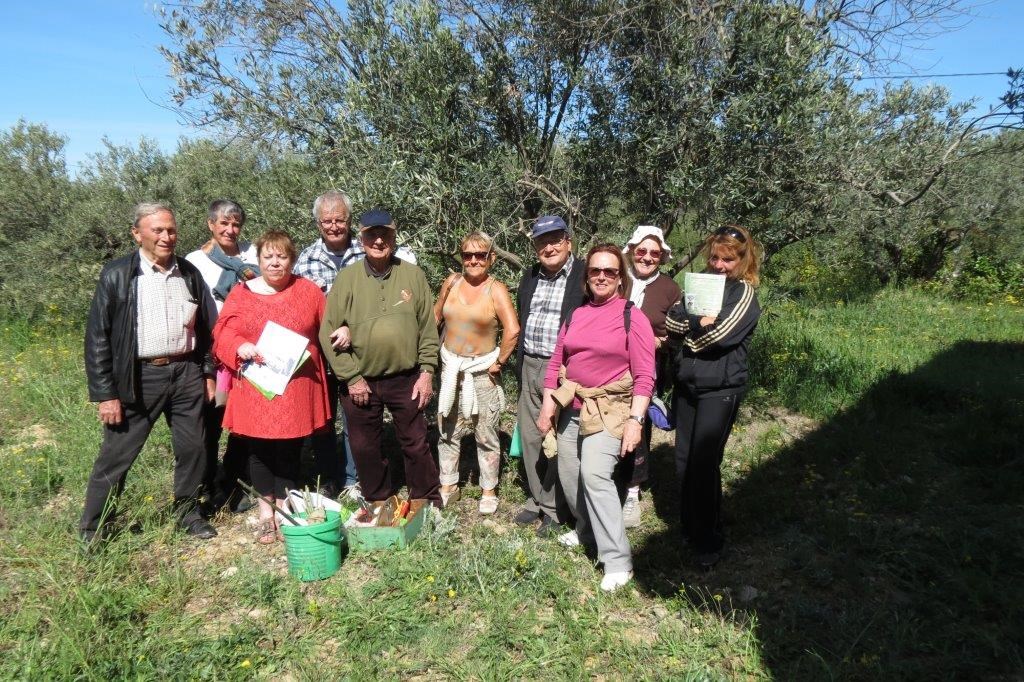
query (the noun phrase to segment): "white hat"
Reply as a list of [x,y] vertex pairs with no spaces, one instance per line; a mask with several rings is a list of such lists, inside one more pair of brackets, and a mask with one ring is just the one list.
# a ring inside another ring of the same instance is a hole
[[623,250],[624,255],[628,253],[629,247],[634,246],[649,238],[653,238],[659,242],[662,251],[660,263],[664,264],[671,260],[671,248],[666,241],[662,229],[658,227],[649,225],[640,225],[635,230]]

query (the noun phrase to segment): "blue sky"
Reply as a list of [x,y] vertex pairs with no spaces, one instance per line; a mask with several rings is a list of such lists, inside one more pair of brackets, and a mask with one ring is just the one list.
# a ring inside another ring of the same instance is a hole
[[[69,138],[66,156],[71,167],[86,161],[87,154],[101,150],[104,134],[116,143],[134,143],[142,136],[153,138],[165,149],[173,150],[179,137],[199,134],[168,109],[171,83],[167,66],[155,48],[163,41],[152,2],[100,0],[37,2],[8,0],[0,5],[0,128],[7,129],[20,118],[46,125]],[[909,68],[894,67],[893,73],[937,73],[1004,71],[1010,66],[1024,67],[1020,38],[1024,25],[1024,0],[995,0],[977,5],[973,17],[963,28],[930,39],[921,49],[905,54]],[[949,87],[957,101],[979,96],[983,110],[996,103],[1006,87],[1005,76],[946,78],[935,81]]]

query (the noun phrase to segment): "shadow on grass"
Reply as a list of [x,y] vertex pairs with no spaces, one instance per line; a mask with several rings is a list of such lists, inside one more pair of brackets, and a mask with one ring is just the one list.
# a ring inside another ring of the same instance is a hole
[[1024,344],[964,343],[952,347],[908,375],[894,374],[876,384],[858,404],[761,462],[731,484],[725,499],[727,554],[717,569],[707,574],[690,569],[693,557],[678,542],[678,491],[669,448],[663,446],[655,458],[654,495],[657,513],[669,527],[643,539],[634,546],[640,588],[664,598],[678,593],[679,586],[697,608],[735,609],[736,621],[753,624],[767,670],[778,679],[1016,679],[1024,673],[1024,457],[1020,438],[1024,425]]

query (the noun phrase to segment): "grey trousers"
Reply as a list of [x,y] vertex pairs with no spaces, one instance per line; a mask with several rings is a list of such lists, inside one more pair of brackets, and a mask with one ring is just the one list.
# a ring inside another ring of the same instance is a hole
[[558,521],[557,505],[558,501],[558,473],[555,461],[550,460],[544,455],[542,446],[544,438],[537,429],[536,422],[543,402],[543,383],[548,363],[547,359],[531,357],[524,355],[521,376],[520,394],[518,404],[518,421],[522,452],[522,462],[525,469],[529,496],[524,506],[527,510],[544,514],[553,520]]
[[579,435],[579,410],[563,410],[559,418],[558,435],[558,469],[560,482],[569,508],[577,520],[576,530],[581,543],[596,544],[599,562],[603,562],[605,573],[632,571],[631,548],[627,538],[617,489],[612,477],[619,460],[621,440],[604,431],[584,436]]

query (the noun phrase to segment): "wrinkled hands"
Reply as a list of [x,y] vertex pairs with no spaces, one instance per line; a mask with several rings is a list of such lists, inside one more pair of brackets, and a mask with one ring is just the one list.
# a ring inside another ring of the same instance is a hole
[[633,451],[641,441],[643,427],[640,423],[633,419],[627,419],[624,425],[620,449],[619,458],[624,457]]
[[244,361],[253,360],[259,364],[263,364],[263,357],[257,348],[256,345],[250,342],[247,342],[240,345],[237,351],[237,356]]
[[421,372],[418,379],[414,385],[411,397],[414,401],[418,399],[418,409],[422,411],[430,401],[433,395],[433,390],[432,386],[433,376],[430,372]]
[[557,408],[554,399],[546,398],[543,403],[542,407],[536,422],[537,428],[542,436],[547,434],[549,430],[555,427],[555,423]]
[[356,406],[364,406],[368,404],[370,395],[372,392],[366,380],[361,379],[355,383],[348,386],[349,395]]
[[346,326],[343,325],[334,330],[330,335],[331,346],[336,350],[343,351],[349,349],[351,346],[351,338],[350,329]]
[[98,415],[102,424],[109,426],[115,426],[121,423],[123,419],[123,411],[121,401],[116,398],[98,402]]

